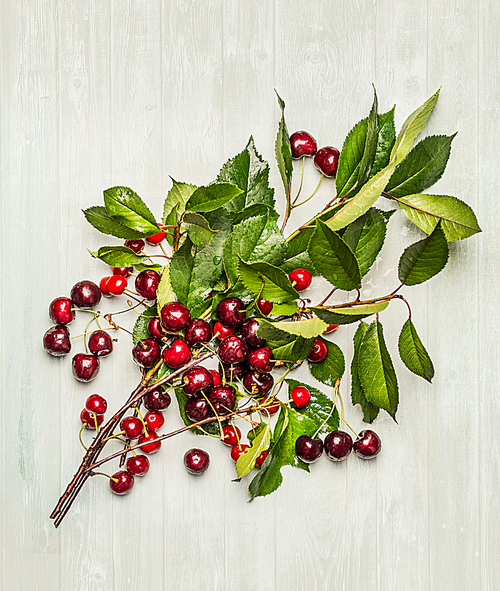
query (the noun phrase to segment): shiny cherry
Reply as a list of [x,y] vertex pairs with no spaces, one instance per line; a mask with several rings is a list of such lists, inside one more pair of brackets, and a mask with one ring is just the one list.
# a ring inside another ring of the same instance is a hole
[[298,159],[304,156],[311,157],[315,155],[317,151],[317,144],[312,135],[305,131],[296,131],[290,137],[290,142],[292,157],[294,159]]
[[148,300],[153,300],[156,298],[156,294],[157,288],[160,282],[160,275],[156,271],[147,269],[138,274],[135,280],[135,288],[138,293],[143,297]]
[[191,346],[201,343],[207,343],[211,341],[213,334],[212,328],[209,323],[202,319],[195,319],[190,322],[186,328],[185,335],[185,339],[188,345]]
[[[163,241],[166,235],[166,231],[162,231],[154,234],[150,236],[145,239],[148,244],[153,245],[157,245]],[[163,224],[157,224],[160,229],[165,230],[165,226],[161,225]]]
[[164,330],[161,324],[159,317],[153,317],[148,320],[147,325],[147,330],[151,337],[158,341],[162,341],[167,335]]
[[144,435],[144,425],[138,417],[131,416],[129,417],[125,417],[120,423],[120,429],[125,432],[126,439],[135,440]]
[[138,253],[144,248],[145,244],[145,242],[141,239],[137,239],[139,240],[126,240],[124,244],[124,245],[132,250],[136,253]]
[[312,275],[307,269],[299,268],[292,271],[289,275],[289,279],[293,286],[298,292],[303,291],[308,288],[311,284],[312,280]]
[[134,476],[143,476],[149,471],[150,465],[149,459],[144,455],[136,455],[127,459],[126,464],[126,468],[128,472]]
[[224,325],[232,327],[241,325],[245,319],[245,312],[244,310],[245,306],[241,299],[235,297],[231,297],[223,300],[217,305],[216,312],[218,318]]
[[280,408],[280,405],[276,398],[272,396],[269,396],[261,400],[260,404],[264,406],[264,412],[266,412],[272,415],[278,412]]
[[162,412],[150,411],[145,414],[144,419],[145,424],[146,422],[146,428],[148,432],[155,432],[161,428],[164,424],[165,420]]
[[115,473],[109,481],[110,487],[113,493],[120,495],[124,495],[130,492],[134,485],[134,476],[127,471],[123,470]]
[[106,284],[106,288],[108,292],[112,295],[122,295],[128,283],[127,278],[122,275],[112,275],[108,280]]
[[208,390],[213,387],[213,377],[210,371],[203,367],[199,366],[194,366],[185,371],[182,377],[183,385],[184,383],[183,390],[187,395],[191,396],[202,390]]
[[336,462],[345,460],[352,450],[353,444],[351,436],[347,433],[343,431],[338,430],[332,432],[327,435],[324,441],[324,447],[327,457],[331,460]]
[[120,275],[125,277],[129,277],[133,271],[133,267],[113,267],[112,270],[112,274],[115,275]]
[[257,336],[257,332],[260,327],[258,320],[254,317],[248,319],[241,325],[240,332],[241,335],[250,346],[255,348],[264,346],[266,343],[265,339]]
[[238,444],[241,439],[241,433],[240,429],[236,426],[230,425],[225,425],[222,429],[222,434],[221,441],[226,445],[232,447]]
[[153,367],[160,357],[161,353],[161,349],[160,345],[156,340],[147,338],[141,340],[136,343],[132,350],[132,354],[133,358],[140,366],[148,368]]
[[100,362],[98,357],[94,355],[90,355],[79,353],[74,356],[72,360],[72,371],[74,376],[78,381],[85,382],[90,382],[97,376],[100,366]]
[[209,417],[213,415],[213,412],[209,404],[205,398],[201,396],[194,396],[190,398],[186,401],[185,408],[185,413],[189,420],[196,423]]
[[99,303],[101,299],[101,291],[95,283],[89,280],[84,280],[75,284],[71,290],[70,297],[76,307],[85,309],[93,307]]
[[48,329],[44,335],[43,342],[44,349],[53,356],[63,356],[69,353],[71,349],[70,332],[66,325],[57,325],[59,326],[54,326]]
[[167,409],[171,402],[171,398],[169,394],[163,391],[161,386],[150,391],[144,396],[143,401],[146,408],[151,411],[159,411],[163,412]]
[[91,353],[99,357],[103,357],[107,356],[111,354],[113,350],[113,340],[107,332],[100,330],[98,330],[91,333],[88,340],[88,347]]
[[107,402],[103,397],[98,394],[93,394],[88,397],[86,402],[85,407],[89,412],[93,412],[99,415],[101,415],[105,413],[107,409]]
[[371,459],[377,456],[381,450],[381,441],[378,435],[374,432],[370,430],[364,430],[359,433],[358,437],[354,443],[353,446],[354,453],[363,459]]
[[272,350],[268,347],[261,347],[261,348],[250,351],[247,358],[247,362],[250,368],[259,373],[267,373],[271,372],[274,367],[274,363],[271,359],[272,355]]
[[243,380],[243,384],[246,390],[254,396],[259,397],[266,396],[274,386],[274,377],[269,373],[260,373],[256,374],[250,371],[245,374]]
[[185,453],[183,461],[186,468],[189,473],[195,475],[201,475],[208,469],[210,461],[208,453],[200,449],[194,448],[189,450]]
[[164,349],[163,354],[163,360],[168,367],[175,369],[180,368],[191,360],[191,351],[187,344],[181,339],[174,340],[169,348]]
[[210,370],[209,370],[212,376],[213,380],[213,385],[214,387],[218,386],[222,384],[222,379],[221,374],[217,371],[212,369]]
[[213,388],[209,391],[208,397],[215,411],[219,415],[226,415],[233,411],[236,407],[237,402],[235,389],[229,385],[221,386]]
[[326,146],[318,150],[314,158],[314,163],[317,169],[323,174],[328,177],[333,177],[336,175],[340,153],[338,149],[330,146]]
[[264,462],[268,456],[269,455],[269,451],[268,450],[264,450],[256,459],[255,461],[255,465],[257,468],[261,468]]
[[318,437],[313,438],[305,434],[298,437],[295,444],[295,453],[304,463],[314,463],[319,459],[323,452],[323,441]]
[[291,397],[296,408],[301,408],[305,406],[309,403],[311,397],[310,392],[306,387],[302,386],[296,386],[291,392]]
[[231,336],[224,339],[220,344],[218,352],[220,358],[223,363],[231,364],[234,363],[241,363],[246,360],[248,353],[248,348],[244,340],[238,336]]
[[228,327],[221,323],[220,321],[215,322],[213,331],[215,337],[221,340],[227,337],[232,336],[236,333],[236,328],[232,327]]
[[258,307],[262,314],[266,316],[270,314],[273,308],[273,303],[265,299],[261,298],[259,298],[257,304]]
[[230,454],[234,462],[237,462],[238,458],[248,449],[249,449],[249,445],[245,444],[239,444],[241,445],[236,445],[232,447]]
[[153,454],[157,452],[161,447],[161,441],[158,441],[158,435],[154,432],[150,432],[147,436],[145,435],[139,438],[138,442],[139,444],[146,443],[140,449],[145,453],[149,454]]
[[102,294],[106,297],[111,298],[112,294],[108,291],[107,287],[107,283],[108,281],[111,277],[107,276],[109,277],[103,277],[100,282],[99,287]]
[[173,301],[168,303],[161,308],[160,315],[161,322],[165,330],[177,332],[187,327],[191,320],[191,316],[188,307],[181,303]]
[[100,426],[104,420],[104,416],[101,414],[96,414],[90,413],[87,409],[83,409],[80,414],[80,419],[83,425],[85,423],[85,428],[91,430],[95,430],[96,426],[94,425]]
[[324,341],[320,340],[321,339],[316,339],[312,349],[310,353],[307,358],[311,362],[316,363],[325,360],[328,354],[328,348]]
[[60,297],[55,299],[50,303],[49,308],[49,316],[54,323],[58,325],[67,325],[71,323],[75,318],[75,312],[72,310],[73,304],[72,300],[66,297]]

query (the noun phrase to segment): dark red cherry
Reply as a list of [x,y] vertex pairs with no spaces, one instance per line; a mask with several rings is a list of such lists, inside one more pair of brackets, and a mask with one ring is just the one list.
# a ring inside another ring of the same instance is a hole
[[292,157],[294,159],[298,159],[304,156],[309,157],[314,156],[317,151],[317,144],[314,138],[307,131],[296,131],[290,137],[290,142]]
[[235,389],[232,386],[226,385],[224,386],[219,386],[211,389],[208,395],[208,397],[213,407],[218,415],[226,415],[233,411],[236,407],[237,402]]
[[269,451],[268,450],[264,450],[257,458],[255,462],[255,466],[258,468],[261,468],[264,462],[268,456],[269,455]]
[[272,415],[278,412],[280,408],[280,404],[279,403],[274,396],[269,396],[261,400],[260,404],[265,408],[264,412],[266,412]]
[[244,340],[238,336],[231,336],[224,339],[220,344],[218,353],[222,362],[227,364],[238,363],[245,361],[248,355],[248,348]]
[[144,434],[144,425],[141,420],[137,417],[130,416],[123,419],[120,423],[120,429],[125,432],[126,438],[132,440],[138,439],[140,437]]
[[165,330],[177,332],[187,327],[191,320],[191,316],[188,307],[179,302],[170,302],[163,306],[160,313],[161,322]]
[[[225,381],[234,382],[239,379],[241,380],[248,370],[248,367],[246,363],[241,363],[239,364],[219,364],[219,372],[223,373]],[[218,385],[214,383],[214,386]]]
[[227,337],[236,334],[236,328],[232,327],[228,327],[222,324],[221,322],[217,321],[214,325],[214,336],[219,339],[222,340]]
[[326,344],[320,339],[316,339],[310,354],[308,355],[307,359],[311,362],[315,363],[323,361],[327,357],[328,353],[328,348]]
[[143,476],[149,471],[150,465],[149,459],[144,455],[136,455],[127,459],[126,466],[127,471],[134,476]]
[[47,352],[54,356],[63,356],[69,353],[71,349],[70,332],[66,325],[57,325],[59,326],[54,326],[48,329],[44,335],[43,340],[43,346]]
[[248,319],[241,325],[240,332],[241,335],[250,346],[255,348],[264,346],[266,343],[265,339],[263,339],[257,336],[257,332],[260,327],[258,320],[254,317]]
[[156,271],[152,270],[145,270],[138,274],[135,280],[135,288],[138,293],[143,297],[148,300],[154,300],[156,297],[156,293],[160,280],[160,276]]
[[209,323],[202,319],[193,319],[189,324],[186,329],[185,334],[185,339],[188,345],[192,346],[199,343],[207,343],[211,341],[213,334],[212,329]]
[[212,376],[213,380],[213,385],[214,387],[218,386],[222,384],[222,379],[221,375],[218,371],[214,370],[210,369],[212,370],[209,370]]
[[295,453],[304,463],[314,463],[319,459],[323,451],[323,441],[318,437],[313,438],[307,435],[300,435],[296,441],[295,446]]
[[161,441],[158,441],[158,435],[154,432],[150,432],[147,436],[145,435],[139,438],[138,444],[148,442],[140,448],[143,452],[149,454],[153,454],[157,452],[161,447]]
[[147,330],[151,336],[153,338],[158,341],[162,341],[167,335],[164,331],[160,321],[159,317],[153,317],[148,320],[147,325]]
[[150,411],[145,414],[144,419],[148,433],[149,431],[155,432],[160,429],[163,425],[165,421],[163,414],[160,412]]
[[102,294],[103,295],[108,298],[112,298],[112,294],[108,291],[107,287],[107,283],[110,278],[109,276],[107,277],[103,277],[100,282],[99,286]]
[[89,349],[92,354],[101,357],[107,356],[112,353],[113,349],[113,340],[107,332],[100,330],[98,330],[91,333],[89,337],[88,344]]
[[115,473],[109,481],[112,492],[118,495],[124,495],[130,492],[134,485],[134,476],[127,471],[123,470]]
[[259,298],[257,303],[258,307],[263,315],[267,315],[266,316],[270,314],[273,308],[273,303],[265,299],[261,298]]
[[213,415],[213,412],[209,404],[205,398],[201,396],[194,396],[190,398],[186,401],[185,407],[185,411],[187,418],[191,421],[196,423],[209,417]]
[[99,414],[101,415],[105,413],[107,409],[107,403],[105,399],[101,396],[97,394],[93,394],[88,397],[86,403],[85,407],[89,412]]
[[124,245],[132,250],[136,253],[140,252],[144,247],[146,243],[141,239],[137,239],[139,240],[126,240],[124,244]]
[[234,462],[237,462],[238,458],[248,449],[249,449],[249,445],[245,444],[239,444],[241,445],[236,445],[232,447],[230,454]]
[[273,388],[274,382],[273,376],[269,373],[260,373],[256,374],[252,372],[247,372],[243,379],[243,384],[246,390],[254,396],[259,397],[265,396]]
[[67,325],[71,323],[75,318],[75,312],[72,310],[73,304],[72,300],[66,297],[60,297],[55,299],[50,303],[49,308],[49,315],[51,319],[55,324],[60,325]]
[[164,361],[167,366],[174,369],[180,368],[191,360],[191,351],[187,344],[181,339],[174,340],[169,348],[164,349],[163,356]]
[[101,299],[101,291],[95,283],[89,280],[85,280],[75,284],[72,289],[70,295],[72,301],[76,307],[85,309],[93,307],[99,303]]
[[[146,237],[146,242],[151,245],[156,245],[162,242],[166,236],[166,232],[162,231],[154,234],[148,237]],[[161,224],[157,225],[162,229],[166,229],[164,228],[166,227]]]
[[298,386],[293,389],[291,393],[291,397],[296,408],[300,408],[305,407],[309,402],[311,397],[310,392],[306,387],[302,386]]
[[323,174],[328,177],[333,177],[336,175],[340,153],[338,149],[330,146],[326,146],[317,151],[316,155],[314,157],[314,163],[317,169]]
[[333,461],[340,461],[345,460],[352,450],[353,444],[351,436],[345,432],[337,430],[332,432],[327,435],[324,441],[324,446],[325,452],[328,458]]
[[122,295],[128,283],[127,278],[122,275],[113,275],[107,280],[106,284],[106,288],[108,292],[112,295]]
[[187,395],[191,396],[202,390],[208,390],[213,387],[213,377],[210,371],[203,367],[199,366],[194,366],[185,371],[182,378],[184,384],[183,389]]
[[353,445],[353,449],[355,454],[364,459],[370,459],[376,457],[381,450],[381,441],[378,435],[374,432],[370,430],[362,430]]
[[91,430],[96,430],[96,422],[98,427],[101,425],[105,417],[101,414],[96,414],[90,413],[87,409],[83,409],[80,414],[80,417],[82,424],[85,424],[85,428]]
[[222,429],[222,434],[221,441],[226,445],[232,447],[238,444],[241,439],[241,432],[239,428],[235,426],[231,425],[225,425]]
[[241,299],[235,297],[231,297],[223,300],[217,305],[216,312],[218,319],[226,326],[232,327],[241,325],[245,319],[244,305]]
[[112,270],[112,274],[115,275],[120,275],[124,277],[129,277],[133,271],[133,267],[113,267]]
[[74,377],[79,381],[84,382],[90,382],[97,376],[100,366],[100,362],[97,356],[80,353],[74,356],[72,360],[72,369]]
[[271,361],[272,353],[271,349],[268,347],[261,347],[261,348],[250,351],[247,358],[247,362],[250,368],[259,373],[267,373],[271,372],[274,367],[274,363],[275,362]]
[[292,271],[289,275],[289,279],[293,286],[298,292],[303,291],[308,288],[311,284],[312,280],[312,276],[310,272],[306,269],[299,268]]
[[144,396],[143,401],[146,408],[151,411],[160,411],[162,412],[167,409],[171,402],[171,398],[169,394],[163,391],[161,386],[150,391]]
[[203,450],[194,448],[187,451],[184,456],[184,464],[187,470],[191,474],[196,475],[200,475],[204,473],[208,468],[210,463],[209,454]]
[[161,353],[161,349],[160,345],[156,340],[148,338],[138,341],[132,349],[132,354],[133,358],[140,366],[148,368],[153,367],[160,357]]

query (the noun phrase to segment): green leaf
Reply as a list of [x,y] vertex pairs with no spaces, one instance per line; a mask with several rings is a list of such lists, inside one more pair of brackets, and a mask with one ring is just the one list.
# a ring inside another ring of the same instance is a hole
[[153,215],[141,198],[132,190],[126,187],[118,186],[104,191],[104,202],[108,214],[124,225],[136,231],[143,233],[147,236],[161,231],[157,224]]
[[346,307],[335,307],[331,308],[317,307],[313,307],[312,309],[318,317],[328,324],[350,324],[374,314],[381,312],[389,305],[389,300],[370,304],[354,305],[348,308]]
[[197,245],[208,245],[216,232],[210,228],[209,224],[205,217],[198,213],[186,212],[183,218],[183,222],[185,222],[188,235],[192,242]]
[[396,199],[401,208],[410,220],[425,232],[430,234],[441,220],[441,227],[448,242],[467,238],[481,231],[473,210],[464,202],[454,197],[442,195],[416,194]]
[[235,197],[239,195],[243,192],[239,187],[230,183],[218,183],[203,187],[199,187],[191,195],[186,204],[186,211],[195,212],[209,212],[218,209],[228,203]]
[[441,271],[447,263],[449,250],[445,235],[438,224],[430,236],[409,246],[403,253],[399,262],[398,274],[400,281],[406,285],[416,285],[426,281]]
[[269,215],[270,218],[279,219],[279,215],[275,210],[271,208],[267,205],[261,204],[253,204],[252,206],[246,207],[242,210],[237,212],[230,212],[230,217],[232,222],[234,226],[249,218],[257,217],[265,215]]
[[312,338],[306,339],[302,337],[298,337],[288,343],[272,348],[272,355],[274,360],[290,363],[296,363],[307,358],[311,351],[316,339]]
[[170,278],[172,287],[178,301],[186,305],[188,301],[192,274],[194,266],[194,256],[193,252],[194,248],[191,240],[187,239],[181,247],[173,254],[170,265]]
[[166,304],[175,300],[175,294],[172,287],[170,279],[170,270],[169,265],[164,267],[162,276],[159,284],[157,288],[156,296],[157,304],[158,309],[161,310]]
[[316,337],[324,332],[328,326],[324,321],[317,318],[313,318],[309,319],[296,321],[286,321],[274,322],[273,326],[279,330],[296,336],[301,336],[307,339]]
[[398,346],[401,359],[408,369],[414,373],[430,382],[434,375],[434,368],[431,360],[417,333],[414,325],[410,317],[402,327],[398,342]]
[[299,294],[292,286],[288,277],[284,272],[268,263],[264,262],[247,263],[240,259],[238,266],[238,273],[244,285],[253,293],[274,303],[283,303],[298,298]]
[[289,316],[293,316],[297,312],[298,306],[296,302],[289,302],[281,304],[273,304],[272,314],[278,316],[282,315]]
[[358,372],[362,388],[368,401],[385,410],[394,418],[398,404],[398,388],[397,379],[390,355],[386,346],[381,323],[375,320],[367,328],[358,351]]
[[361,186],[368,180],[375,156],[377,147],[378,133],[378,102],[375,88],[374,91],[374,98],[372,107],[368,119],[367,126],[367,130],[363,156],[360,162],[358,177],[358,185]]
[[137,341],[149,338],[151,338],[151,336],[147,329],[147,324],[150,319],[158,314],[156,305],[155,305],[148,308],[144,311],[137,318],[134,325],[133,332],[133,339],[134,345]]
[[144,237],[149,234],[131,229],[110,216],[104,206],[94,206],[82,211],[89,223],[98,230],[103,233],[124,239],[139,239]]
[[397,137],[391,153],[391,161],[394,159],[400,162],[404,159],[409,152],[415,139],[425,127],[436,104],[439,97],[440,89],[434,94],[428,100],[411,114],[404,123]]
[[237,477],[241,478],[248,474],[254,467],[256,459],[266,450],[269,448],[271,439],[271,431],[268,423],[264,423],[265,426],[255,438],[252,443],[251,447],[244,452],[238,459],[236,463]]
[[173,185],[168,193],[164,202],[163,216],[162,220],[164,225],[176,225],[180,219],[180,215],[184,212],[186,204],[191,196],[197,188],[196,186],[178,182],[171,177]]
[[289,408],[288,417],[293,430],[294,442],[300,435],[305,434],[311,436],[321,427],[319,433],[326,433],[338,429],[339,423],[339,417],[336,409],[332,411],[333,407],[333,400],[316,388],[293,379],[287,379],[286,382],[288,386],[288,398],[290,399],[292,390],[298,386],[303,386],[307,388],[311,394],[311,398],[309,402],[305,407],[299,408]]
[[355,256],[349,247],[340,236],[334,232],[325,224],[319,219],[316,224],[316,230],[310,241],[308,251],[312,262],[318,274],[322,275],[331,283],[338,288],[349,291],[355,289],[361,285],[361,278],[359,266]]
[[316,229],[312,228],[307,228],[302,230],[288,242],[285,257],[286,260],[281,264],[280,268],[287,274],[296,269],[301,268],[306,269],[313,274],[316,273],[308,254],[307,251],[310,240]]
[[394,116],[395,107],[385,114],[379,115],[378,119],[379,131],[376,152],[372,168],[371,167],[370,177],[373,176],[388,165],[390,160],[390,154],[396,138]]
[[288,130],[286,125],[284,116],[285,104],[276,92],[282,115],[279,125],[275,145],[275,153],[278,167],[287,197],[290,194],[293,168],[291,149]]
[[92,256],[101,260],[112,267],[135,267],[140,264],[142,264],[149,259],[147,256],[139,255],[129,248],[124,246],[105,246],[100,248],[97,252],[93,251],[88,251]]
[[274,265],[279,265],[282,261],[286,247],[284,238],[277,226],[275,221],[269,219],[269,215],[267,215],[246,219],[234,227],[224,246],[223,253],[224,266],[228,277],[233,286],[238,280],[238,267],[239,257],[248,262],[264,261]]
[[385,191],[395,198],[422,192],[440,179],[446,167],[450,153],[452,141],[456,134],[450,136],[433,136],[427,137],[418,143],[396,169],[390,179]]
[[378,415],[380,409],[376,405],[368,401],[365,394],[359,377],[358,360],[359,348],[367,330],[368,326],[365,322],[360,322],[357,330],[354,336],[354,350],[351,365],[351,398],[353,405],[360,404],[363,412],[363,420],[368,423],[372,423]]
[[217,179],[220,182],[229,182],[239,187],[243,192],[225,206],[228,211],[235,212],[241,211],[245,208],[258,204],[264,204],[269,207],[274,208],[274,189],[269,187],[269,165],[260,155],[256,150],[253,137],[251,137],[244,151],[239,154],[225,164],[222,168]]
[[369,211],[348,226],[343,236],[343,240],[347,244],[358,260],[361,276],[365,275],[375,261],[383,245],[385,239],[387,222],[385,218],[379,210],[372,208]]
[[343,376],[345,369],[345,360],[341,349],[334,343],[321,338],[320,340],[324,342],[328,349],[327,357],[322,362],[309,362],[309,368],[313,376],[319,381],[329,386],[334,387],[337,380]]

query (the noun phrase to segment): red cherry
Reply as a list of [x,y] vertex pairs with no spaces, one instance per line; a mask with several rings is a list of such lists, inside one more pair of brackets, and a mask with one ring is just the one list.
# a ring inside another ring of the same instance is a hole
[[187,470],[191,474],[196,475],[200,475],[204,473],[208,468],[210,463],[209,454],[203,450],[194,448],[187,451],[184,456],[184,464]]
[[227,385],[223,386],[219,386],[211,389],[208,395],[208,397],[217,415],[224,415],[228,414],[236,408],[237,401],[235,389],[232,386]]
[[207,390],[213,387],[213,377],[210,371],[203,367],[199,366],[195,366],[190,368],[184,372],[182,379],[184,384],[183,389],[186,394],[190,396],[193,395],[202,390]]
[[256,348],[264,346],[267,342],[256,334],[260,326],[257,318],[251,317],[244,322],[241,326],[240,331],[241,335],[250,346]]
[[351,451],[353,444],[351,436],[345,432],[336,430],[327,435],[324,441],[324,446],[325,452],[329,459],[333,461],[341,461],[347,458]]
[[271,361],[272,353],[271,349],[268,347],[261,347],[261,348],[252,350],[248,355],[247,362],[250,368],[259,373],[270,373],[274,367],[274,363],[275,362]]
[[103,357],[107,356],[111,354],[113,350],[113,340],[106,331],[98,330],[91,333],[88,343],[89,351],[94,355],[99,357]]
[[241,299],[235,297],[231,297],[222,300],[216,307],[216,313],[219,320],[227,326],[238,326],[243,323],[246,317],[244,310],[245,306]]
[[291,397],[296,407],[301,408],[305,406],[309,403],[311,396],[309,391],[306,387],[302,386],[298,386],[293,389],[291,393]]
[[160,321],[159,317],[153,317],[148,320],[147,325],[147,330],[153,339],[161,342],[167,335],[164,331]]
[[267,395],[274,385],[274,379],[271,373],[254,373],[250,371],[245,374],[243,380],[243,384],[246,390],[254,396],[257,397],[261,397]]
[[237,445],[233,446],[230,453],[231,457],[235,463],[238,459],[248,448],[249,450],[249,445],[245,444],[240,444],[239,446]]
[[314,438],[305,434],[299,436],[295,443],[295,453],[304,463],[314,463],[319,459],[323,452],[323,441],[318,437]]
[[128,282],[125,276],[119,275],[113,275],[108,279],[106,284],[106,288],[109,293],[113,295],[122,295],[127,285]]
[[159,344],[156,340],[149,338],[138,341],[132,349],[132,354],[134,361],[143,367],[149,368],[154,366],[159,359],[161,354],[161,348]]
[[[161,231],[163,232],[156,233],[148,237],[146,237],[146,242],[151,245],[156,245],[162,242],[164,239],[166,235],[166,231]],[[165,226],[161,224],[157,224],[161,229],[165,230]]]
[[85,406],[88,411],[92,413],[101,414],[101,415],[105,413],[107,409],[107,403],[105,399],[101,396],[97,394],[93,394],[88,397],[87,401]]
[[185,333],[185,339],[188,345],[192,346],[199,343],[207,343],[211,341],[213,334],[212,328],[209,323],[202,319],[197,318],[191,321],[187,327]]
[[165,421],[163,414],[160,412],[151,411],[146,413],[144,417],[144,421],[145,421],[148,433],[149,431],[155,432],[160,429],[163,425]]
[[49,308],[49,316],[54,323],[58,325],[67,325],[71,323],[75,318],[75,313],[72,309],[73,303],[70,298],[64,297],[60,297],[55,299],[50,303]]
[[149,471],[150,465],[149,459],[144,455],[137,455],[127,459],[126,466],[127,471],[131,474],[135,476],[143,476]]
[[255,462],[255,466],[258,468],[262,468],[261,467],[268,456],[269,455],[269,451],[268,450],[264,450],[257,458]]
[[214,336],[219,339],[222,340],[227,337],[232,336],[236,333],[236,327],[228,327],[221,323],[222,322],[217,321],[214,325]]
[[140,437],[138,442],[139,444],[149,442],[142,446],[140,449],[144,452],[148,454],[153,454],[157,452],[161,447],[161,441],[157,441],[159,436],[156,433],[152,432],[147,435],[149,436],[144,436]]
[[98,357],[94,355],[90,355],[79,353],[74,356],[72,360],[72,371],[74,376],[78,381],[85,382],[90,382],[97,376],[100,366],[100,362]]
[[144,434],[144,426],[141,420],[137,417],[125,417],[120,423],[120,429],[125,432],[127,439],[136,440]]
[[63,356],[69,353],[71,349],[70,332],[66,325],[56,325],[58,326],[53,326],[46,331],[43,338],[43,345],[45,350],[50,354],[54,356]]
[[112,274],[115,275],[121,275],[125,277],[129,277],[133,271],[133,267],[113,267],[112,270]]
[[292,271],[289,275],[289,279],[293,286],[298,292],[303,291],[308,288],[311,284],[312,280],[312,276],[310,272],[305,269],[300,268]]
[[[264,412],[266,412],[272,415],[278,412],[280,407],[280,406],[275,397],[271,396],[268,396],[262,400],[260,404],[265,408]],[[275,405],[273,402],[277,402]]]
[[144,397],[144,404],[147,409],[151,411],[163,411],[167,409],[171,402],[171,398],[169,394],[163,391],[161,387],[158,387],[148,392]]
[[145,242],[141,239],[137,240],[126,240],[124,244],[124,245],[132,250],[136,253],[140,252],[144,247],[145,246]]
[[72,301],[76,307],[86,309],[92,308],[100,302],[101,298],[101,291],[95,283],[89,280],[84,280],[75,284],[72,289],[70,295]]
[[113,475],[109,482],[112,492],[118,495],[124,495],[130,492],[134,485],[134,476],[127,471],[119,471]]
[[154,300],[156,297],[156,291],[161,279],[159,274],[156,271],[148,269],[149,270],[145,270],[138,274],[135,280],[135,288],[138,293],[143,297],[148,300]]
[[333,177],[336,175],[340,153],[338,149],[330,146],[319,149],[314,158],[314,164],[318,170],[328,177]]
[[171,346],[163,351],[163,358],[166,365],[171,368],[176,369],[181,367],[191,360],[191,351],[187,344],[182,339],[177,339],[172,342]]
[[104,420],[104,416],[101,414],[96,414],[94,419],[94,415],[90,413],[87,409],[83,409],[80,414],[80,417],[82,424],[86,424],[85,428],[88,429],[93,430],[97,429],[95,425],[100,426]]
[[307,358],[311,362],[317,363],[322,361],[327,358],[328,352],[328,348],[326,344],[320,339],[316,339],[311,352]]
[[378,435],[374,432],[370,430],[364,430],[359,433],[358,437],[354,443],[353,446],[354,453],[363,459],[371,459],[377,456],[381,450],[381,441]]
[[213,385],[214,387],[218,386],[222,384],[222,378],[219,372],[215,370],[209,370],[212,375],[213,379]]
[[187,327],[191,320],[191,316],[188,307],[179,302],[170,302],[163,306],[160,313],[161,322],[165,330],[177,332]]
[[110,278],[109,276],[107,277],[103,277],[100,282],[99,287],[103,296],[107,297],[112,297],[112,294],[108,291],[107,287],[107,283]]
[[327,328],[323,333],[324,334],[329,334],[335,331],[339,326],[340,325],[330,324]]
[[241,433],[240,429],[236,426],[230,425],[225,425],[222,429],[222,436],[221,441],[226,445],[232,447],[238,444],[241,439]]
[[219,356],[222,362],[227,364],[240,363],[246,360],[248,353],[248,348],[243,339],[238,336],[231,336],[224,339],[219,346]]
[[273,303],[265,299],[261,298],[259,298],[257,304],[262,314],[266,315],[270,314],[273,308]]
[[188,399],[185,404],[185,412],[188,419],[193,422],[196,423],[209,417],[212,416],[213,412],[211,407],[207,401],[203,396],[199,395],[200,396],[194,396]]
[[298,159],[304,156],[310,157],[315,155],[317,151],[317,144],[314,138],[307,131],[296,131],[290,137],[290,141],[292,156],[293,159]]

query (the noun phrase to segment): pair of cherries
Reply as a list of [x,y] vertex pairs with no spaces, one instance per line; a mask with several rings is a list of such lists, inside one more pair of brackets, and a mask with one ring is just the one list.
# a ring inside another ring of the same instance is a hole
[[307,131],[297,131],[290,136],[291,153],[293,159],[299,159],[303,157],[314,157],[314,163],[317,169],[324,175],[328,177],[333,177],[336,175],[340,153],[338,149],[331,146],[324,147],[318,150],[316,140]]
[[133,268],[131,267],[114,267],[112,270],[112,275],[101,279],[99,287],[103,295],[107,297],[122,295],[127,286],[128,282],[127,278],[131,275]]

